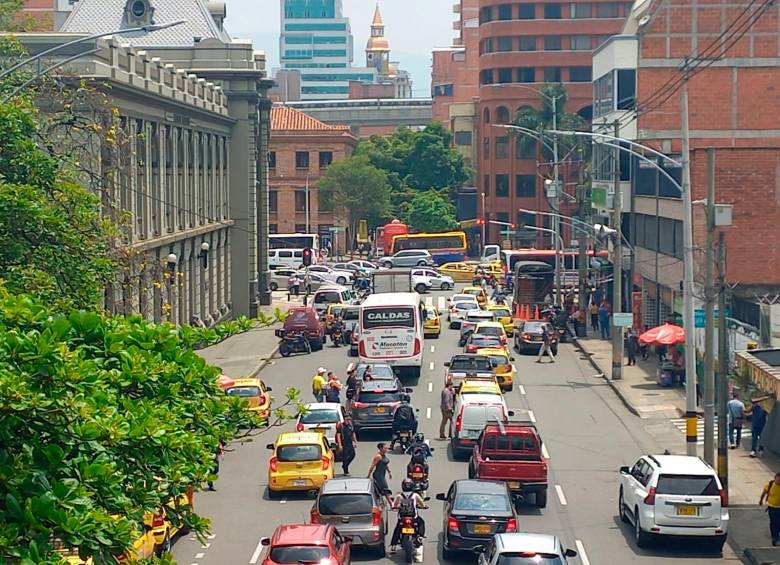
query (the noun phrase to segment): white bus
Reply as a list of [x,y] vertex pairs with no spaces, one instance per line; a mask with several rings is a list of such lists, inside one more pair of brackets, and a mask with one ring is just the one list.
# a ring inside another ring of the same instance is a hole
[[302,249],[308,247],[314,250],[319,250],[319,234],[314,234],[295,233],[293,234],[269,234],[269,250],[280,249]]
[[407,371],[415,378],[419,377],[423,360],[423,330],[425,307],[418,293],[382,293],[369,295],[361,306],[358,334],[358,346],[360,363],[386,363],[399,371]]

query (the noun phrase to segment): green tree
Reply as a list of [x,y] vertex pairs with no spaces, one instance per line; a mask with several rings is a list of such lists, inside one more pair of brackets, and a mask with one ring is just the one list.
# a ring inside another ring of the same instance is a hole
[[404,219],[412,229],[422,232],[436,232],[452,230],[458,226],[454,206],[443,196],[434,189],[416,193],[409,205]]
[[388,219],[391,211],[390,196],[391,189],[386,173],[371,164],[367,158],[362,156],[353,156],[352,158],[332,163],[318,182],[318,189],[325,205],[344,209],[347,213],[351,239],[355,236],[359,219],[366,219],[371,227],[375,227]]

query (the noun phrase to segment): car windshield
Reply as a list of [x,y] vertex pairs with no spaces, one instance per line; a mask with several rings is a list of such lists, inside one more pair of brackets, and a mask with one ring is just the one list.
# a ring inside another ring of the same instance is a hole
[[507,358],[501,355],[490,355],[489,357],[492,366],[496,367],[509,364],[509,363]]
[[543,325],[541,322],[526,322],[523,326],[522,331],[530,333],[541,333]]
[[719,491],[717,483],[713,476],[703,475],[675,475],[663,474],[659,476],[656,488],[656,494],[699,496],[719,496]]
[[309,445],[284,445],[277,448],[276,456],[279,462],[292,462],[313,461],[320,460],[322,456],[321,446],[308,444]]
[[466,406],[463,412],[463,422],[468,425],[474,425],[472,424],[482,425],[493,420],[503,421],[504,420],[502,407],[498,405],[490,405],[486,406],[482,405],[474,405],[470,406]]
[[540,553],[529,555],[525,553],[505,553],[500,555],[495,565],[565,565],[561,557],[554,554],[548,554]]
[[509,310],[507,309],[494,309],[490,311],[492,311],[496,317],[510,317],[511,315]]
[[357,371],[358,377],[362,379],[365,375],[366,371],[370,366],[370,374],[372,378],[379,379],[391,379],[395,377],[393,370],[389,365],[359,365]]
[[293,564],[297,565],[303,563],[319,563],[328,560],[331,552],[327,546],[299,546],[280,546],[274,547],[270,550],[269,555],[270,561],[279,564]]
[[337,516],[346,515],[350,516],[372,514],[373,504],[372,496],[367,493],[344,493],[342,494],[332,494],[320,496],[318,506],[319,513],[322,515],[335,515]]
[[501,340],[497,337],[479,334],[473,334],[469,339],[469,344],[487,348],[488,347],[501,347]]
[[262,392],[260,388],[255,386],[242,386],[240,387],[233,387],[226,390],[226,394],[229,396],[244,397],[255,397],[260,396]]
[[468,311],[473,310],[478,308],[477,302],[467,301],[463,301],[456,303],[455,307],[459,310]]
[[462,301],[471,302],[476,302],[476,300],[474,296],[467,294],[456,294],[458,295],[454,295],[451,299],[451,302],[455,303],[456,302],[464,302]]
[[470,295],[476,296],[481,295],[483,291],[480,289],[465,289],[463,292]]
[[481,322],[488,321],[493,319],[493,315],[489,313],[486,313],[481,310],[475,310],[474,312],[470,312],[467,316],[467,321],[477,322]]
[[331,307],[331,314],[335,317],[341,317],[342,314],[344,310],[344,308],[340,306],[336,307]]
[[502,327],[487,326],[483,326],[479,328],[478,327],[477,331],[479,335],[491,336],[498,337],[504,335],[504,331]]
[[337,303],[341,302],[340,298],[340,293],[337,291],[329,291],[325,292],[319,292],[315,295],[314,304],[328,304]]
[[351,320],[358,320],[359,316],[359,308],[348,308],[343,311],[342,319],[346,321]]
[[451,361],[450,370],[457,371],[491,371],[492,369],[489,357],[470,357],[466,358],[456,358]]
[[304,424],[330,424],[339,422],[339,414],[337,410],[325,409],[314,409],[305,413],[300,416],[300,422]]
[[379,403],[393,403],[400,402],[402,394],[400,391],[360,391],[357,400],[362,403],[370,403],[374,404]]
[[454,511],[461,511],[498,512],[508,512],[510,509],[510,501],[506,495],[494,494],[470,493],[461,493],[456,496],[454,504]]

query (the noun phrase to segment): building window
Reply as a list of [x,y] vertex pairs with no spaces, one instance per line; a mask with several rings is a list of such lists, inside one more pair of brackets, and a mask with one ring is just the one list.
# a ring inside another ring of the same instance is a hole
[[582,67],[570,67],[570,82],[592,82],[592,68],[589,66],[584,66]]
[[596,41],[596,47],[599,47],[605,43],[612,36],[604,35],[600,35],[602,36],[597,36]]
[[333,159],[333,152],[329,151],[320,151],[319,154],[319,168],[324,169],[328,167],[332,163]]
[[480,83],[483,85],[489,84],[493,84],[493,69],[483,69],[480,73]]
[[492,21],[492,6],[482,7],[480,11],[480,16],[479,18],[480,24],[486,23]]
[[516,142],[516,148],[515,155],[517,160],[522,160],[535,159],[537,150],[536,141],[528,137],[518,138]]
[[275,191],[269,191],[269,211],[272,213],[276,213],[278,210],[278,192],[274,190]]
[[569,6],[571,7],[571,18],[576,19],[586,19],[592,17],[592,5],[588,3],[573,3]]
[[518,73],[518,83],[535,83],[535,68],[531,67],[522,67],[517,69]]
[[295,233],[307,233],[307,228],[306,224],[295,224],[294,231],[295,229]]
[[331,192],[318,192],[318,211],[323,212],[333,212],[334,208],[333,203],[333,198]]
[[[517,226],[518,230],[522,229],[528,226],[536,227],[536,215],[529,212],[519,212],[517,215]],[[532,236],[535,237],[535,232]]]
[[594,117],[598,117],[612,111],[613,109],[613,72],[610,71],[596,80],[593,85],[593,93],[594,97],[593,110]]
[[571,36],[570,40],[571,50],[592,50],[592,41],[591,36],[587,35],[574,35],[576,36]]
[[276,169],[276,152],[271,150],[268,154],[268,163],[269,169],[273,170]]
[[496,138],[495,155],[496,159],[509,159],[509,140],[508,136],[501,136]]
[[488,38],[481,42],[481,49],[480,54],[488,54],[494,52],[494,43],[493,38]]
[[535,197],[536,178],[535,175],[516,175],[516,197],[521,198],[526,198]]
[[499,37],[497,42],[498,52],[508,52],[513,50],[513,37]]
[[520,36],[520,51],[536,51],[536,36]]
[[619,4],[610,2],[608,3],[596,3],[596,14],[598,18],[614,18],[619,17]]
[[504,106],[500,106],[496,108],[495,121],[496,124],[505,124],[509,123],[510,119],[509,110]]
[[490,138],[486,136],[483,140],[483,158],[486,160],[490,158]]
[[512,8],[513,8],[512,4],[503,4],[498,6],[498,20],[502,20],[504,21],[512,19]]
[[535,19],[535,4],[527,4],[519,4],[519,19],[524,20],[531,20]]
[[544,4],[544,19],[561,19],[561,4],[557,3],[550,3],[548,4]]
[[306,190],[295,190],[295,212],[306,212]]
[[270,223],[272,224],[269,224],[269,234],[277,234],[278,232],[278,224],[274,223]]
[[505,174],[496,174],[495,177],[495,191],[497,197],[509,197],[509,175]]
[[484,175],[483,178],[483,185],[482,189],[485,196],[489,196],[490,194],[490,176],[488,175]]
[[635,69],[619,69],[617,72],[618,81],[617,90],[618,97],[617,102],[617,109],[624,110],[633,108],[635,103],[636,91],[636,73]]
[[309,152],[296,152],[295,159],[296,165],[296,169],[309,169]]
[[443,96],[449,97],[453,96],[453,84],[440,84],[438,85],[434,85],[432,89],[432,97]]
[[554,51],[561,50],[561,36],[544,36],[544,51]]
[[454,142],[456,146],[472,146],[472,131],[456,131],[454,134]]
[[548,67],[544,69],[544,82],[555,83],[561,82],[561,67]]
[[512,77],[513,73],[513,68],[499,68],[498,71],[498,83],[502,84],[514,82],[513,81]]

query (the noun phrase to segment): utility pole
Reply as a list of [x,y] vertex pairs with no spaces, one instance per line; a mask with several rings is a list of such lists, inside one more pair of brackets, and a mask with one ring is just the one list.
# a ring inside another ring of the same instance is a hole
[[[561,293],[562,289],[561,258],[562,249],[560,243],[561,239],[560,234],[560,205],[559,166],[559,159],[558,136],[556,134],[554,140],[554,185],[555,189],[554,204],[554,211],[557,215],[553,217],[552,229],[558,237],[554,237],[555,261],[555,275],[556,285],[555,302],[558,306],[562,305]],[[557,130],[557,104],[558,96],[551,96],[553,130]]]
[[697,401],[696,388],[697,380],[695,360],[694,317],[694,271],[692,213],[692,192],[690,172],[690,138],[688,108],[688,61],[685,60],[683,70],[681,117],[683,170],[682,171],[682,190],[684,222],[684,269],[683,292],[683,324],[685,331],[686,418],[686,451],[689,456],[697,456]]
[[718,256],[718,298],[719,318],[718,341],[718,442],[717,457],[718,461],[717,470],[723,488],[728,495],[728,474],[727,412],[728,394],[728,361],[726,315],[726,294],[727,290],[725,278],[726,270],[726,261],[725,238],[723,230],[719,233]]
[[306,234],[310,233],[310,201],[309,178],[309,174],[308,171],[306,176],[305,195],[305,212]]
[[[622,244],[622,194],[620,188],[620,150],[615,147],[613,162],[613,226],[616,231],[613,246],[613,275],[612,336],[612,380],[618,380],[622,379],[623,351],[623,327],[615,325],[615,313],[622,312],[622,270],[623,253]],[[620,121],[614,120],[614,137],[620,137]]]
[[[588,324],[587,319],[587,303],[588,299],[587,284],[587,277],[589,266],[587,247],[588,242],[586,233],[582,230],[578,237],[578,252],[579,258],[578,281],[579,285],[578,300],[578,308],[580,312],[580,318],[581,326],[586,333]],[[578,176],[577,197],[579,208],[579,220],[584,224],[588,224],[589,209],[590,203],[587,197],[587,190],[583,183],[584,181],[584,172],[582,162],[579,167]]]
[[713,264],[715,196],[715,151],[710,147],[707,151],[707,191],[706,214],[707,235],[705,265],[705,281],[704,285],[705,307],[704,384],[704,459],[710,466],[715,466],[715,450],[714,421],[715,413],[714,400],[715,392],[713,343],[714,339],[714,311]]

